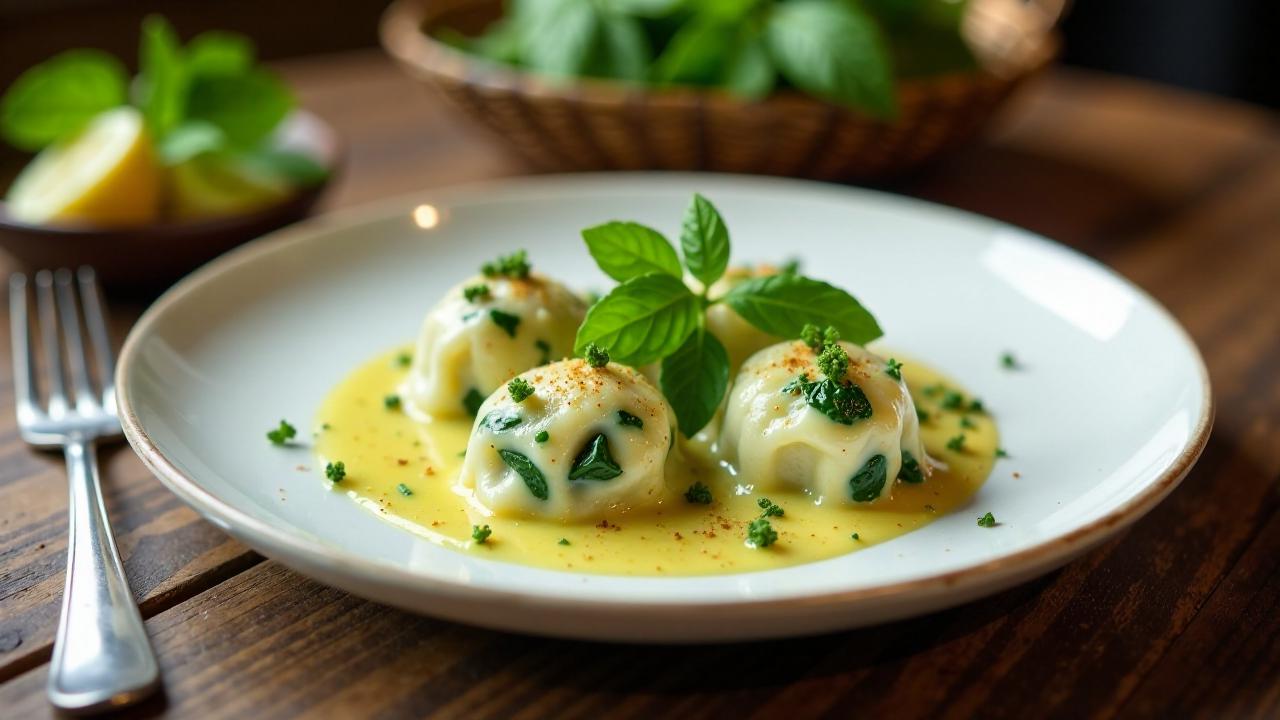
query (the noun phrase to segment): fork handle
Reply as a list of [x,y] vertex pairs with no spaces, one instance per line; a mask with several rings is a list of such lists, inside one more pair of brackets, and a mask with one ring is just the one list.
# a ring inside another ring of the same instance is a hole
[[86,712],[123,706],[145,697],[158,686],[159,670],[140,615],[128,585],[107,517],[99,479],[95,444],[91,441],[71,441],[64,447],[69,479],[69,510],[70,526],[67,573],[61,613],[48,680],[48,698],[58,708],[73,712]]

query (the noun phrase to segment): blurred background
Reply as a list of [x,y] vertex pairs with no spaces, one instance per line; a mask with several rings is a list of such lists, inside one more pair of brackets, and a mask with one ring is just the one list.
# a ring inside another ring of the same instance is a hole
[[[1280,106],[1280,82],[1276,82],[1276,68],[1280,68],[1280,4],[1275,0],[1075,0],[1061,28],[1065,38],[1065,64],[1114,72],[1270,106]],[[377,46],[376,28],[386,0],[159,0],[0,0],[0,87],[6,86],[26,67],[70,47],[98,47],[130,59],[136,50],[138,25],[148,12],[166,14],[183,36],[211,26],[242,32],[255,39],[265,60]]]
[[[1275,0],[1075,0],[1063,24],[1066,64],[1125,74],[1280,108],[1280,85],[1275,76],[1280,64],[1280,3]],[[0,0],[0,87],[6,86],[26,67],[70,47],[99,47],[127,59],[135,56],[139,22],[147,13],[165,13],[184,36],[211,27],[238,31],[254,38],[265,60],[377,46],[377,19],[386,4],[386,0],[167,0],[143,2],[128,0]]]

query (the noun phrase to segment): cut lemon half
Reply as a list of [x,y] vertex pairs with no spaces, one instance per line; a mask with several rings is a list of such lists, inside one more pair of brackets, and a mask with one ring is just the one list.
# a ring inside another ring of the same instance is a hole
[[76,222],[102,226],[136,226],[153,222],[159,214],[161,175],[151,141],[141,114],[133,107],[121,107],[104,112],[92,120],[85,129],[70,139],[46,148],[19,174],[8,194],[9,213],[14,219],[33,224]]

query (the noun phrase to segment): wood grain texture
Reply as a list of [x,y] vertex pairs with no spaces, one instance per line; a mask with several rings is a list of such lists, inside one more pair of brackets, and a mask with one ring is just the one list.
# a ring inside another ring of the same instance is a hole
[[[139,596],[169,598],[144,605],[165,673],[166,696],[132,712],[133,716],[372,717],[849,717],[1274,717],[1280,714],[1280,213],[1280,126],[1274,116],[1245,107],[1091,75],[1057,73],[1027,95],[988,139],[889,189],[992,215],[1052,236],[1097,257],[1149,290],[1183,322],[1205,353],[1218,403],[1217,426],[1201,461],[1171,497],[1118,538],[1050,576],[950,611],[861,631],[783,642],[689,648],[643,648],[536,639],[477,630],[393,611],[311,582],[270,561],[229,572],[216,533],[181,508],[126,452],[115,453],[106,474]],[[288,68],[308,103],[332,120],[351,140],[351,165],[332,202],[338,205],[431,185],[514,172],[520,167],[421,97],[376,57],[354,54]],[[8,630],[45,649],[61,581],[62,474],[56,461],[29,455],[0,418],[0,652]],[[0,713],[22,718],[47,716],[39,651],[4,666],[19,674],[0,685]],[[7,377],[0,380],[0,403],[9,404]]]

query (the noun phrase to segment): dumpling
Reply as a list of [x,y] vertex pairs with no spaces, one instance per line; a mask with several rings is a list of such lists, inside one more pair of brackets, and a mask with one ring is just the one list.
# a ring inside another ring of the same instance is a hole
[[849,503],[870,502],[888,495],[896,478],[908,482],[921,482],[930,470],[919,435],[919,419],[904,381],[889,375],[887,364],[877,355],[850,343],[840,342],[850,360],[843,380],[851,384],[837,385],[826,380],[818,368],[816,353],[802,341],[780,343],[759,351],[745,362],[730,392],[721,439],[726,456],[737,469],[737,481],[758,491],[802,490],[826,502]]
[[[582,359],[565,360],[523,373],[516,381],[492,394],[482,405],[472,431],[460,476],[461,486],[473,490],[477,503],[498,515],[577,520],[657,506],[669,496],[666,482],[668,462],[677,462],[674,444],[675,415],[660,391],[634,369],[614,363],[595,368]],[[533,391],[517,403],[511,391],[525,392]]]
[[[715,303],[708,308],[706,318],[707,328],[725,347],[730,363],[730,374],[736,372],[747,358],[762,349],[778,342],[779,338],[766,333],[747,322],[731,307],[724,303]],[[754,278],[771,276],[779,273],[778,269],[770,265],[760,265],[753,268],[734,267],[728,270],[725,275],[710,288],[710,296],[714,298],[721,296],[743,281]]]
[[518,373],[571,355],[577,329],[586,314],[585,303],[559,283],[535,273],[520,277],[498,276],[494,277],[474,276],[450,290],[429,312],[419,336],[411,369],[400,393],[408,411],[415,416],[471,417],[485,398]]

